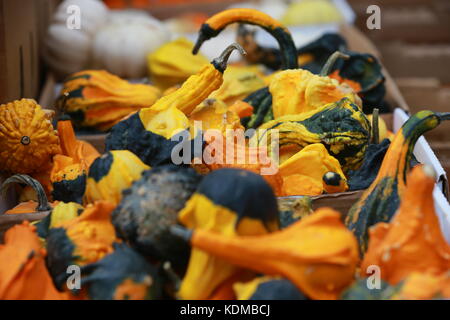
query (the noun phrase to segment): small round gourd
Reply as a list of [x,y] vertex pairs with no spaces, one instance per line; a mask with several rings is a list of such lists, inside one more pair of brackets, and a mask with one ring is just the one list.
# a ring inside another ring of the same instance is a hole
[[53,155],[60,153],[59,139],[57,134],[52,125],[50,115],[46,112],[32,99],[22,99],[6,104],[0,105],[0,169],[9,172],[27,174],[39,171],[50,163]]

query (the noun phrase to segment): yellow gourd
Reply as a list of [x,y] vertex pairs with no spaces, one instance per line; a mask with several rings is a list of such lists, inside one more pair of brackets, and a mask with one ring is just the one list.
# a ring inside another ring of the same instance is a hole
[[278,73],[272,78],[269,88],[273,98],[273,104],[272,104],[274,119],[287,115],[293,115],[318,109],[326,104],[335,102],[345,97],[349,98],[350,102],[357,104],[360,108],[362,102],[355,92],[350,87],[341,85],[337,80],[324,76],[315,75],[306,70],[300,69],[294,70],[286,70]]
[[207,58],[199,54],[193,56],[192,51],[194,44],[186,38],[182,37],[165,44],[152,53],[147,56],[147,63],[150,76],[155,85],[163,90],[175,85],[183,82],[192,75],[196,74],[203,66],[209,62]]
[[53,156],[61,152],[59,142],[59,138],[52,125],[51,120],[51,113],[45,111],[32,99],[22,99],[6,104],[0,105],[0,162],[1,166],[0,170],[15,173],[21,173],[26,174],[40,171],[50,163]]

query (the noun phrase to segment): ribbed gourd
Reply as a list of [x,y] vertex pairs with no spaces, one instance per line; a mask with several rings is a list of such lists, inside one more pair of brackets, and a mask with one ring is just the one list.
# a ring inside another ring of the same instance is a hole
[[57,103],[73,120],[77,128],[82,128],[101,131],[106,131],[128,115],[143,108],[153,105],[162,94],[157,88],[147,84],[133,84],[103,70],[85,70],[73,74],[64,81]]
[[[130,150],[140,158],[146,164],[153,166],[170,163],[172,150],[180,141],[170,139],[175,135],[188,130],[190,126],[188,117],[200,103],[204,101],[211,93],[219,88],[223,82],[223,74],[227,66],[228,59],[232,52],[237,49],[244,53],[239,45],[233,44],[224,50],[222,54],[209,64],[203,66],[198,73],[188,78],[179,89],[161,98],[151,107],[142,109],[138,112],[114,126],[106,140],[106,150]],[[192,142],[201,137],[195,133]]]
[[275,129],[274,133],[277,133],[280,150],[285,147],[293,146],[301,149],[310,144],[315,143],[320,143],[324,144],[330,155],[336,158],[341,165],[344,172],[350,169],[358,168],[364,156],[368,144],[370,140],[370,124],[367,118],[357,105],[353,104],[349,99],[343,98],[337,102],[328,104],[310,112],[306,112],[296,115],[289,115],[267,122],[259,128],[265,131],[254,138],[260,146],[271,142],[272,130]]
[[450,119],[450,113],[437,113],[430,111],[420,111],[407,120],[396,134],[394,139],[390,145],[379,170],[376,178],[370,186],[363,194],[359,200],[353,205],[348,214],[345,221],[347,226],[356,236],[360,245],[360,249],[363,254],[367,250],[368,232],[370,227],[380,222],[389,222],[392,217],[397,210],[406,188],[407,179],[406,178],[410,168],[410,164],[415,144],[421,135],[428,131],[433,129],[439,125],[441,121]]
[[0,105],[0,156],[1,170],[13,173],[17,173],[28,174],[40,171],[50,163],[53,155],[60,153],[59,138],[51,122],[52,112],[48,112],[43,109],[32,99],[21,99],[5,104]]

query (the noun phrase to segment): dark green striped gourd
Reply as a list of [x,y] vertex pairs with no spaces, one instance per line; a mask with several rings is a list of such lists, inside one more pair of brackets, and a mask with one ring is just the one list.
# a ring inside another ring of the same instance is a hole
[[436,113],[432,111],[420,111],[408,119],[397,133],[388,150],[385,156],[380,169],[376,178],[370,186],[363,194],[358,202],[353,205],[348,214],[345,221],[346,226],[353,232],[359,241],[361,253],[366,252],[368,241],[368,231],[370,227],[380,222],[389,222],[392,217],[398,208],[406,186],[406,177],[409,170],[414,147],[418,139],[426,132],[436,127],[444,120],[450,120],[450,113]]
[[365,151],[370,140],[371,130],[370,122],[361,110],[346,97],[336,102],[328,104],[318,109],[296,115],[290,115],[284,116],[266,123],[259,128],[268,130],[258,135],[258,145],[264,145],[270,141],[273,129],[278,130],[279,147],[294,145],[302,148],[313,143],[323,143],[331,155],[338,159],[344,171],[358,167],[363,159]]

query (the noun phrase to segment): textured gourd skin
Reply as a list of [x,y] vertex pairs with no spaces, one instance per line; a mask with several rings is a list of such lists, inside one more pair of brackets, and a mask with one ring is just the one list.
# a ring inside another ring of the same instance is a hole
[[360,103],[359,98],[352,90],[343,90],[337,80],[324,76],[315,75],[308,71],[301,69],[295,70],[285,70],[275,74],[270,83],[269,90],[272,96],[273,103],[272,107],[274,119],[287,115],[293,115],[318,109],[326,104],[335,102],[345,97],[349,98],[351,102],[356,104]]
[[178,213],[184,206],[186,202],[195,191],[202,177],[191,168],[187,168],[168,165],[156,167],[144,173],[141,179],[137,181],[128,189],[124,190],[122,201],[112,214],[112,221],[119,237],[144,254],[158,260],[165,261],[170,261],[175,268],[185,269],[189,258],[190,249],[187,244],[170,234],[169,227],[177,223]]
[[33,99],[20,99],[7,104],[0,105],[0,158],[1,170],[16,173],[22,173],[24,174],[36,172],[47,166],[51,161],[53,155],[60,153],[59,139],[51,123],[51,117],[43,111],[41,107]]
[[258,137],[259,143],[266,143],[264,140],[270,141],[270,130],[274,129],[278,130],[280,148],[289,145],[295,145],[301,148],[313,143],[320,143],[324,144],[330,155],[338,159],[344,172],[350,169],[358,168],[363,158],[367,146],[370,139],[370,124],[367,118],[355,104],[351,103],[349,99],[344,98],[335,103],[331,103],[315,110],[297,115],[284,116],[266,123],[259,128],[263,129],[267,129],[266,133]]
[[348,214],[345,221],[346,225],[356,236],[360,245],[360,249],[362,253],[366,251],[368,238],[368,231],[370,227],[380,222],[388,222],[397,210],[406,185],[406,175],[409,170],[413,151],[415,144],[421,135],[430,130],[438,126],[441,121],[436,113],[429,111],[420,111],[407,120],[395,136],[388,149],[376,178],[358,201],[353,205]]
[[246,97],[243,101],[249,104],[253,107],[253,113],[251,116],[245,117],[241,119],[241,123],[247,128],[258,128],[262,124],[273,119],[272,104],[272,96],[269,91],[268,86],[258,90]]
[[77,265],[81,266],[96,262],[113,251],[112,244],[117,240],[114,228],[110,221],[110,217],[114,207],[111,203],[104,201],[98,201],[94,205],[88,206],[78,217],[55,224],[48,230],[47,243],[47,265],[54,282],[58,289],[66,289],[66,280],[69,275],[66,268],[70,265]]
[[87,289],[87,297],[93,300],[128,300],[161,299],[162,295],[162,288],[161,277],[155,267],[150,264],[141,256],[131,248],[125,244],[114,243],[113,247],[115,251],[97,262],[82,267],[81,270],[82,275],[81,286]]
[[72,75],[64,82],[60,97],[58,98],[57,102],[66,113],[72,117],[76,126],[80,128],[84,128],[93,129],[101,131],[107,131],[124,117],[142,108],[149,107],[162,95],[158,88],[144,84],[132,84],[118,77],[103,70],[85,70]]

